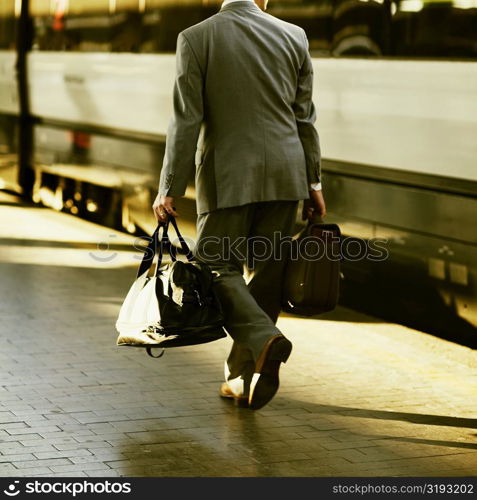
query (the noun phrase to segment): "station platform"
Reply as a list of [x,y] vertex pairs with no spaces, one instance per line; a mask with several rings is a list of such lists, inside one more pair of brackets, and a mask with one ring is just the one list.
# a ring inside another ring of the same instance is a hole
[[294,344],[292,355],[281,371],[281,388],[271,403],[259,411],[239,408],[217,396],[223,376],[223,362],[231,344],[230,338],[206,345],[168,350],[162,359],[152,360],[140,349],[116,347],[115,321],[122,301],[135,276],[139,252],[132,247],[133,237],[48,209],[22,205],[14,196],[0,195],[0,373],[0,476],[101,476],[211,477],[216,476],[474,476],[477,469],[477,351],[395,324],[388,323],[341,307],[321,317],[305,318],[281,315],[278,325]]

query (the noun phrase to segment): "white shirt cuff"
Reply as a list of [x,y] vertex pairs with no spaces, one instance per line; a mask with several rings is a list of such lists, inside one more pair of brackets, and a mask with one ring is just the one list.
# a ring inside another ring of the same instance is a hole
[[310,184],[310,190],[316,190],[314,191],[322,190],[322,183],[320,182],[316,183],[314,183]]

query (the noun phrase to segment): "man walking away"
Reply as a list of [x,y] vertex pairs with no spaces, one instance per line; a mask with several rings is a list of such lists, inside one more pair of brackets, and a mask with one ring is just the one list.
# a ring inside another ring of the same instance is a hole
[[[195,256],[217,271],[216,288],[225,313],[225,327],[234,342],[225,366],[225,381],[219,394],[251,409],[260,409],[273,398],[279,386],[279,367],[289,356],[293,345],[275,325],[279,314],[286,248],[277,249],[277,234],[284,238],[293,235],[299,200],[304,200],[303,220],[327,215],[320,180],[320,145],[315,126],[315,109],[312,101],[313,71],[305,32],[299,27],[280,20],[266,13],[266,0],[226,0],[217,14],[179,34],[177,42],[177,69],[174,91],[174,113],[168,129],[165,157],[160,179],[159,192],[152,208],[159,222],[178,215],[174,208],[174,198],[183,196],[195,166],[196,150],[199,138],[201,160],[195,171],[198,217]],[[242,274],[247,255],[252,258],[256,240],[268,241],[274,251],[265,259],[255,259],[252,276],[247,285]]]

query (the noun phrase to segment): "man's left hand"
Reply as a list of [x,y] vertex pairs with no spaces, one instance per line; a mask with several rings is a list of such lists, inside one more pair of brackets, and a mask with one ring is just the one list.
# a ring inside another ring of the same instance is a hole
[[175,211],[173,206],[174,202],[174,197],[166,196],[161,196],[158,194],[152,206],[154,214],[158,222],[166,222],[168,219],[168,214],[176,217],[180,215]]
[[312,222],[318,218],[322,220],[326,217],[326,206],[322,191],[323,190],[310,190],[310,198],[305,200],[304,201],[302,216],[303,221],[307,220]]

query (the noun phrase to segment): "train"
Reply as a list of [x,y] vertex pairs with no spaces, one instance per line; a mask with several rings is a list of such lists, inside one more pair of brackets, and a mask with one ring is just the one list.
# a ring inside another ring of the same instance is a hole
[[[315,73],[314,94],[323,158],[323,187],[331,222],[337,222],[348,245],[378,239],[385,243],[387,258],[376,262],[365,257],[342,260],[341,303],[387,321],[394,321],[477,348],[477,0],[269,0],[268,13],[303,27],[307,34]],[[172,102],[177,33],[218,12],[221,3],[214,0],[0,0],[0,189],[14,191],[33,202],[135,234],[149,233],[155,224],[150,205],[156,196]],[[176,201],[183,220],[196,221],[194,179],[190,182],[184,198]],[[297,218],[297,231],[304,224]]]

